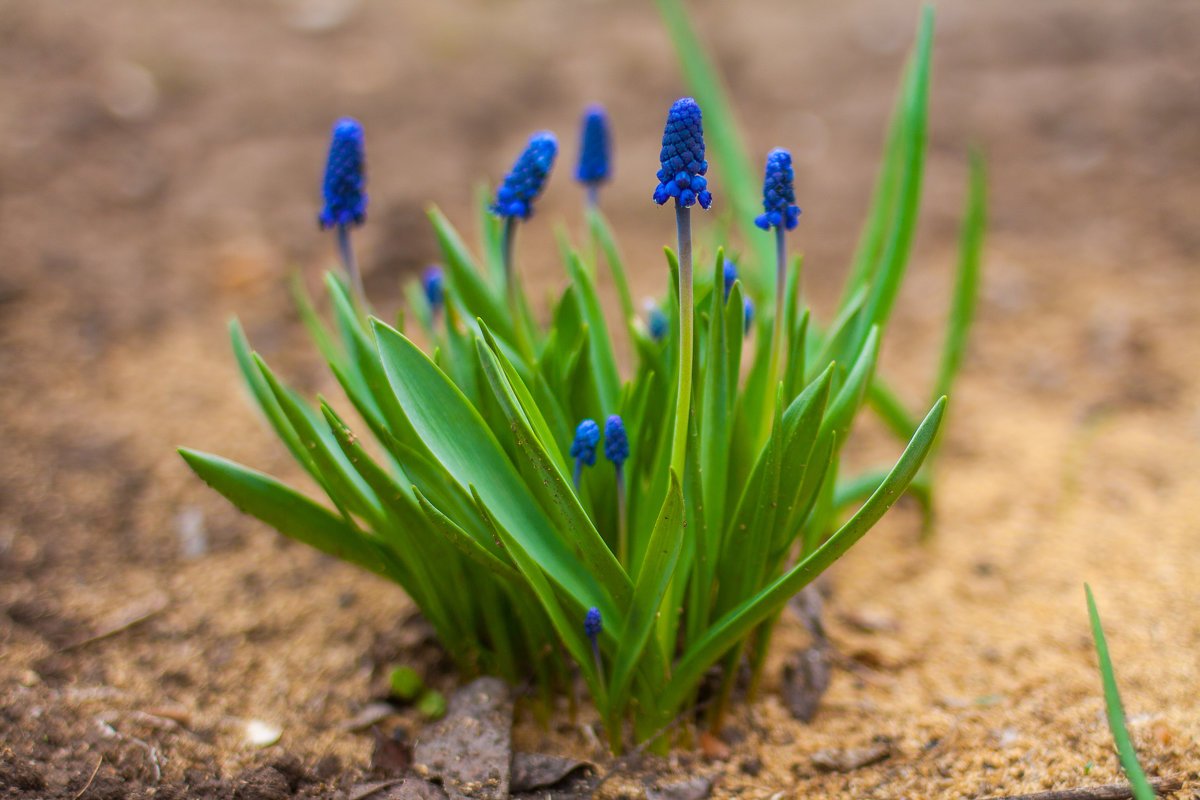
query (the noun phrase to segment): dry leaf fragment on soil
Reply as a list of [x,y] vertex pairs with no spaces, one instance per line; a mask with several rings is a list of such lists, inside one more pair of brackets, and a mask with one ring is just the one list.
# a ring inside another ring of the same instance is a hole
[[647,800],[704,800],[712,791],[712,780],[706,777],[698,776],[688,780],[660,786],[656,788],[647,787],[645,791]]
[[438,786],[416,778],[406,778],[387,781],[359,784],[354,787],[348,796],[348,800],[447,800],[447,794]]
[[502,680],[484,677],[476,680],[454,693],[449,699],[446,717],[424,729],[415,747],[415,768],[424,777],[439,778],[450,797],[467,797],[479,800],[505,800],[509,795],[512,753],[511,741],[512,735],[513,705],[507,685]]
[[879,741],[862,748],[848,749],[827,749],[818,751],[811,756],[812,763],[820,770],[828,772],[849,772],[883,761],[891,755],[891,743],[886,741]]
[[371,762],[372,771],[385,776],[400,776],[413,764],[413,747],[401,737],[402,729],[397,728],[390,737],[382,733],[377,726],[373,725],[369,727],[374,739],[374,745]]
[[569,758],[546,754],[532,753],[517,753],[513,755],[510,783],[510,793],[515,794],[554,786],[577,771],[590,769],[591,765],[585,762]]
[[831,675],[831,660],[828,646],[819,643],[796,652],[785,664],[783,672],[783,687],[782,692],[784,703],[795,718],[807,723],[815,717],[821,699],[829,687]]

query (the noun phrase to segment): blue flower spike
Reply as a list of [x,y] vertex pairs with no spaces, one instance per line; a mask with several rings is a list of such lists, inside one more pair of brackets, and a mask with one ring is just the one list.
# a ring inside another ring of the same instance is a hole
[[365,191],[365,164],[363,127],[357,120],[348,117],[337,120],[333,129],[323,183],[324,206],[318,217],[322,229],[335,228],[341,260],[360,302],[365,303],[365,295],[356,260],[350,243],[349,228],[363,224],[365,220],[368,197]]
[[766,231],[774,230],[776,242],[776,268],[775,313],[772,328],[772,339],[768,367],[768,385],[774,386],[785,358],[786,341],[784,336],[785,322],[786,254],[785,232],[795,228],[801,211],[795,204],[794,185],[794,173],[790,152],[781,148],[775,148],[767,155],[763,186],[763,203],[764,213],[755,218],[755,225]]
[[533,213],[533,201],[539,196],[551,171],[558,148],[557,140],[552,132],[542,131],[534,134],[497,191],[495,202],[491,205],[491,211],[498,216],[510,219],[528,219]]
[[444,305],[444,276],[442,268],[435,264],[427,267],[422,274],[421,279],[422,288],[432,313],[436,316]]
[[661,167],[657,174],[658,184],[653,195],[654,202],[663,206],[671,197],[675,199],[677,236],[679,319],[678,380],[670,465],[678,475],[684,475],[688,435],[687,428],[691,405],[694,336],[693,265],[690,208],[698,203],[703,210],[711,207],[712,197],[705,177],[708,167],[705,155],[701,109],[693,98],[685,97],[677,100],[670,108],[664,130],[660,155]]
[[753,301],[748,297],[744,297],[744,335],[748,335],[752,328],[755,318],[755,307]]
[[628,538],[626,508],[626,490],[624,478],[623,465],[629,457],[629,442],[622,418],[618,415],[609,415],[605,421],[604,438],[604,450],[606,458],[614,465],[616,478],[618,521],[618,559],[622,564],[627,563]]
[[324,207],[319,216],[319,222],[324,229],[340,226],[361,225],[365,219],[368,197],[364,190],[365,182],[364,134],[362,126],[357,120],[348,117],[338,120],[333,129],[323,184]]
[[795,205],[794,184],[794,173],[790,152],[781,148],[776,148],[769,153],[766,163],[763,190],[763,203],[764,213],[755,219],[755,225],[764,230],[782,227],[790,231],[796,227],[801,210]]
[[541,193],[551,170],[558,150],[557,140],[552,132],[540,131],[532,135],[523,151],[497,190],[495,201],[490,207],[491,212],[505,220],[502,235],[502,260],[506,281],[506,291],[510,313],[515,324],[518,350],[532,360],[533,350],[529,340],[531,335],[526,329],[527,309],[523,308],[523,300],[513,260],[513,245],[518,221],[527,219],[533,214],[533,202]]
[[592,105],[585,112],[582,122],[580,152],[576,173],[576,177],[587,189],[588,207],[596,207],[599,185],[610,178],[611,164],[611,141],[608,118],[605,109],[599,105]]
[[666,337],[668,325],[667,317],[664,311],[658,304],[651,300],[647,300],[645,305],[647,317],[647,325],[648,331],[653,341],[660,342]]
[[677,207],[687,208],[698,203],[704,209],[709,209],[712,199],[705,176],[708,166],[705,156],[705,148],[700,107],[693,98],[685,97],[676,101],[670,109],[664,131],[660,156],[661,168],[657,174],[659,183],[652,197],[657,204],[664,205],[670,197],[675,199]]
[[725,260],[723,268],[724,299],[727,301],[732,288],[738,277],[738,273],[736,265],[730,260]]
[[596,669],[600,682],[604,683],[603,671],[598,640],[603,628],[601,615],[599,609],[591,606],[586,613],[584,621],[584,632],[591,642]]
[[574,482],[575,490],[579,490],[583,466],[593,466],[596,460],[597,448],[600,438],[600,428],[593,419],[585,419],[578,424],[572,444],[569,451],[569,456],[575,459]]

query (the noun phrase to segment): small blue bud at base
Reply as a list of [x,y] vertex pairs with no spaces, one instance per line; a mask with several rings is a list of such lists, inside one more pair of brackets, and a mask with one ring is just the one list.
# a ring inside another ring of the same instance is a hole
[[534,134],[497,191],[496,200],[490,207],[492,213],[501,217],[527,219],[533,214],[533,202],[541,192],[552,168],[558,147],[554,133],[543,131]]
[[794,186],[794,173],[790,152],[781,148],[776,148],[769,153],[766,163],[763,188],[763,201],[764,213],[755,218],[755,225],[765,231],[782,226],[787,230],[793,230],[797,225],[801,210],[795,205]]
[[606,458],[611,461],[619,470],[629,456],[629,443],[623,421],[619,415],[611,415],[606,419],[604,435],[605,439],[604,449]]
[[677,207],[687,208],[697,203],[705,210],[711,206],[712,196],[707,187],[706,173],[708,165],[705,159],[705,147],[700,107],[692,97],[678,99],[671,107],[664,130],[660,155],[661,168],[657,174],[658,184],[653,195],[654,202],[663,206],[671,197],[675,198]]
[[584,184],[596,184],[608,180],[610,176],[611,148],[608,118],[604,108],[598,105],[588,107],[583,119],[579,160],[576,172],[577,179]]
[[423,290],[430,307],[435,313],[440,310],[444,303],[444,276],[441,267],[435,264],[430,266],[422,273],[421,280]]
[[363,128],[357,120],[348,117],[338,120],[333,129],[323,184],[324,206],[318,218],[322,229],[340,226],[361,225],[365,218],[368,197],[364,190],[365,182],[365,165]]
[[598,637],[603,629],[600,611],[595,607],[590,607],[586,613],[584,623],[584,631],[586,636],[595,644]]
[[600,437],[600,429],[596,422],[590,419],[585,419],[577,426],[574,439],[569,452],[569,456],[588,466],[594,466],[596,458],[596,452]]
[[738,278],[738,273],[736,265],[731,260],[725,260],[723,268],[724,299],[728,300],[729,295],[734,284]]
[[650,336],[655,342],[659,342],[663,340],[667,334],[668,322],[666,314],[656,303],[651,300],[646,300],[647,325]]
[[755,307],[753,301],[747,296],[744,300],[744,334],[748,334],[751,330],[755,317]]

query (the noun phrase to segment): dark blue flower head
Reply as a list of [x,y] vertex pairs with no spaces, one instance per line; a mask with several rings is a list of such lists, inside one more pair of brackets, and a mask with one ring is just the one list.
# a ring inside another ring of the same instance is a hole
[[660,156],[661,168],[657,174],[659,182],[652,199],[660,206],[673,197],[679,207],[689,207],[698,202],[702,208],[708,209],[713,201],[704,176],[707,170],[700,108],[693,98],[687,97],[677,100],[671,107],[664,131]]
[[648,321],[648,329],[651,337],[655,342],[660,341],[667,335],[668,321],[665,312],[657,304],[650,300],[646,300],[646,309]]
[[736,265],[731,260],[725,260],[723,267],[724,299],[728,300],[729,295],[734,284],[738,278],[738,273]]
[[542,190],[554,162],[558,146],[554,133],[543,131],[534,134],[497,191],[496,199],[490,210],[498,216],[528,219],[533,213],[533,202]]
[[319,222],[323,228],[338,226],[359,225],[364,221],[368,197],[364,190],[365,185],[363,128],[358,121],[347,117],[340,120],[334,125],[323,184],[324,207],[319,216]]
[[584,631],[586,636],[595,644],[597,638],[602,631],[602,620],[600,612],[597,607],[590,607],[586,613],[584,623]]
[[588,466],[593,466],[596,459],[596,451],[600,436],[600,429],[596,422],[590,419],[585,419],[577,426],[574,439],[569,452],[569,456]]
[[755,307],[753,301],[748,297],[744,297],[744,333],[748,335],[754,322],[755,314]]
[[794,185],[794,173],[790,152],[781,148],[776,148],[769,153],[766,163],[763,190],[763,201],[764,213],[755,219],[755,225],[764,230],[783,226],[787,231],[796,228],[801,211],[795,204]]
[[605,439],[604,448],[605,456],[619,469],[629,457],[629,444],[625,428],[621,417],[617,415],[610,415],[606,420],[604,434]]
[[576,176],[579,181],[586,184],[592,184],[602,182],[608,179],[610,175],[611,145],[607,114],[602,106],[594,105],[587,109],[583,121],[580,153]]
[[435,312],[441,308],[444,302],[444,276],[441,267],[435,264],[430,266],[422,273],[421,282],[427,300],[431,309]]

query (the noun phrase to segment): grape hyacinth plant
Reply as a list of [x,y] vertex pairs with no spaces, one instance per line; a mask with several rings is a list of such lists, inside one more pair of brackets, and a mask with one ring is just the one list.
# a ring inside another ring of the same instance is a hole
[[[758,212],[745,199],[747,155],[731,145],[731,120],[716,82],[692,81],[696,97],[677,100],[666,116],[654,202],[676,201],[676,249],[665,248],[665,296],[638,318],[613,232],[594,202],[585,203],[587,230],[598,246],[595,259],[563,238],[566,285],[542,317],[514,277],[514,233],[545,186],[557,149],[552,133],[537,133],[493,197],[481,197],[480,212],[500,220],[484,226],[479,260],[437,208],[429,209],[443,267],[408,285],[409,310],[395,326],[366,314],[343,275],[327,274],[332,329],[299,290],[301,316],[352,408],[335,410],[330,399],[311,403],[284,383],[251,348],[237,322],[231,328],[237,363],[257,405],[284,444],[329,500],[322,504],[260,472],[192,449],[180,452],[199,476],[239,507],[287,535],[394,581],[409,593],[464,676],[485,673],[536,686],[544,699],[585,683],[614,752],[632,741],[667,747],[671,726],[707,698],[708,725],[719,728],[745,661],[756,687],[776,622],[789,600],[863,537],[911,485],[934,446],[947,402],[940,392],[920,419],[910,420],[901,405],[873,402],[886,389],[876,374],[880,343],[907,255],[922,164],[931,32],[929,12],[922,20],[884,161],[883,185],[868,221],[865,266],[852,268],[847,298],[824,327],[799,300],[799,262],[788,263],[782,234],[795,223],[793,172],[783,150],[771,152],[761,197],[765,221],[776,234],[776,252],[769,256],[748,236],[734,269],[705,228],[693,241],[690,209],[711,207],[704,125],[710,123],[723,155],[715,174],[730,177],[735,217],[755,237]],[[841,475],[840,454],[856,418],[870,402],[905,442],[896,462],[883,472]],[[596,281],[602,261],[612,277],[632,357],[620,360]],[[959,284],[978,263],[982,181],[973,181]],[[969,297],[955,305],[948,351],[956,371],[969,320]],[[670,0],[659,0],[674,39],[682,42]],[[715,696],[704,696],[706,675],[718,667],[722,680]],[[698,48],[679,46],[684,65],[694,64]],[[600,179],[580,163],[586,192]],[[331,201],[328,210],[336,225],[343,207]],[[755,322],[753,294],[766,318]]]

